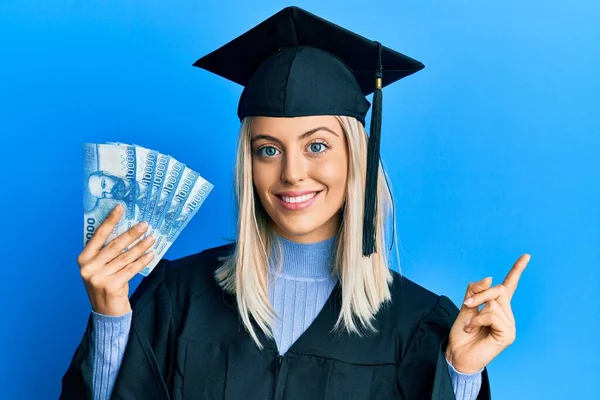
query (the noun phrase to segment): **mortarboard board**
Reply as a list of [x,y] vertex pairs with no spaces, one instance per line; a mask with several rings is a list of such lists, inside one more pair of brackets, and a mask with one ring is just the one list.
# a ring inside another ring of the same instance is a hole
[[364,125],[370,105],[365,96],[373,94],[373,107],[368,148],[363,229],[363,255],[368,256],[375,251],[375,220],[380,142],[382,88],[421,69],[425,66],[417,61],[297,7],[287,7],[240,36],[196,61],[193,65],[204,69],[244,86],[238,107],[238,117],[242,119],[249,116],[293,117],[317,115],[341,115],[355,117]]

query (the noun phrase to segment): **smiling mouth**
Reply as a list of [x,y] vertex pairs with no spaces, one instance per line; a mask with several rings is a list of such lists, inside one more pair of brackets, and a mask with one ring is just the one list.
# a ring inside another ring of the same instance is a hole
[[316,191],[311,193],[300,196],[290,197],[291,196],[275,195],[284,201],[285,202],[291,204],[298,203],[302,203],[308,201],[308,200],[313,198],[318,192],[317,193]]
[[322,191],[314,191],[316,192],[307,193],[300,196],[286,196],[277,194],[276,197],[279,201],[277,202],[285,208],[289,210],[296,210],[303,209],[311,205]]

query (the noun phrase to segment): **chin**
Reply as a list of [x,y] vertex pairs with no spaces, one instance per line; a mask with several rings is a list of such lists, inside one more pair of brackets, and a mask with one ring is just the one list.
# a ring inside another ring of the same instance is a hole
[[322,223],[318,223],[309,217],[306,217],[311,221],[301,221],[302,217],[294,221],[274,221],[276,232],[280,235],[291,240],[301,243],[307,243],[316,242],[328,239],[335,234],[327,225],[327,221],[323,221]]
[[294,237],[300,237],[307,236],[313,234],[317,230],[315,226],[300,226],[296,225],[292,226],[283,225],[277,225],[278,230],[282,233],[286,234],[287,236]]

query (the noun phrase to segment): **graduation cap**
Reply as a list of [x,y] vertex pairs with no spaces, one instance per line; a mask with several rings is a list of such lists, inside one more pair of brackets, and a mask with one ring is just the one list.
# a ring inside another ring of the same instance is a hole
[[371,103],[364,97],[373,94],[373,107],[368,144],[364,218],[363,223],[363,256],[369,256],[375,251],[375,217],[377,201],[377,188],[380,145],[382,88],[422,69],[424,64],[297,7],[287,7],[240,36],[196,61],[193,65],[204,69],[244,86],[238,107],[238,117],[242,119],[249,116],[292,117],[320,115],[339,115],[355,117],[363,124]]

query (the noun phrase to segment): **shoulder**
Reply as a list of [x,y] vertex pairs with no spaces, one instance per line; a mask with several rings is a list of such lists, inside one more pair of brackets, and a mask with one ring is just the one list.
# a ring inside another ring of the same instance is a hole
[[391,294],[391,302],[388,306],[388,315],[396,324],[401,320],[403,327],[413,332],[419,325],[428,324],[440,325],[448,328],[452,325],[458,314],[458,309],[451,299],[444,295],[440,295],[435,293],[404,276],[392,270],[393,277],[393,281],[390,288]]
[[215,271],[220,267],[225,259],[231,255],[234,249],[234,244],[227,244],[206,249],[198,253],[193,254],[177,259],[168,261],[168,265],[165,269],[165,281],[170,290],[177,286],[178,291],[185,290],[192,290],[195,292],[201,292],[213,288],[216,284],[214,276]]
[[161,301],[161,298],[176,308],[183,304],[179,304],[213,289],[220,289],[214,277],[214,273],[222,263],[232,252],[235,244],[227,244],[210,248],[197,253],[173,260],[162,259],[147,277],[143,278],[141,282],[131,298],[132,306],[137,304],[139,309],[144,308],[146,303]]
[[169,260],[168,273],[171,274],[183,277],[187,277],[201,273],[206,272],[211,269],[214,271],[222,262],[222,259],[231,255],[234,248],[234,244],[226,244],[220,246],[209,248],[197,253],[173,260]]

